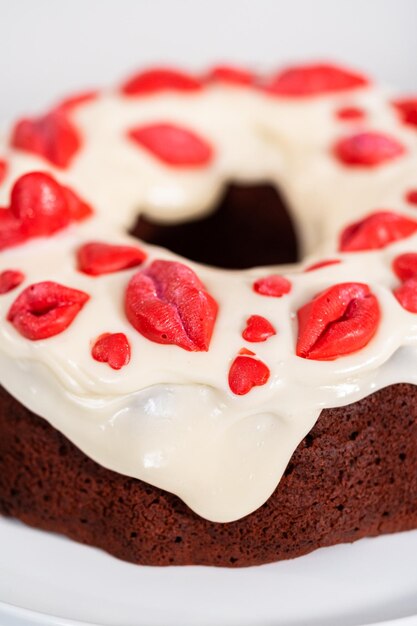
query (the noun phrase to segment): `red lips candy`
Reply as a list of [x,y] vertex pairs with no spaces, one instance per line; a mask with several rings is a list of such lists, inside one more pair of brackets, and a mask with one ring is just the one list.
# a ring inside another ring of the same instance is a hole
[[409,98],[398,100],[393,103],[394,106],[397,110],[403,122],[407,125],[409,125],[417,128],[417,97],[413,98]]
[[100,242],[88,242],[80,247],[77,252],[78,269],[84,273],[95,276],[111,273],[134,267],[143,263],[146,258],[146,253],[138,247],[120,245],[116,245]]
[[154,94],[163,91],[194,92],[201,90],[201,84],[197,79],[186,73],[172,68],[161,68],[147,70],[133,75],[122,87],[122,92],[128,96],[144,96]]
[[377,299],[366,284],[358,283],[342,283],[333,286],[322,292],[298,310],[298,335],[296,351],[297,355],[303,358],[317,360],[332,360],[355,352],[366,346],[375,334],[378,328],[380,319],[380,309]]
[[155,157],[168,165],[175,167],[201,167],[209,164],[213,157],[213,149],[209,143],[203,138],[199,136],[193,131],[175,124],[165,123],[161,123],[149,124],[131,129],[128,133],[128,137],[137,144],[149,152]]
[[13,147],[39,155],[57,167],[62,168],[67,168],[78,151],[81,146],[81,139],[76,129],[73,124],[68,118],[64,110],[57,109],[43,116],[35,118],[28,118],[20,120],[14,128],[11,139],[11,143]]
[[217,304],[192,269],[181,263],[170,261],[159,260],[153,262],[147,269],[137,272],[130,281],[126,292],[125,309],[128,320],[145,338],[158,343],[175,345],[189,351],[208,351],[218,308]]
[[333,154],[342,164],[353,167],[365,167],[369,168],[378,166],[395,159],[405,153],[405,148],[399,141],[394,138],[382,133],[372,132],[360,132],[341,139],[333,146]]
[[24,274],[18,270],[6,270],[0,273],[0,295],[6,294],[16,288],[22,283],[25,278]]
[[7,172],[7,163],[4,159],[0,159],[0,185],[1,185],[6,176]]
[[274,95],[285,97],[299,98],[317,96],[350,90],[365,86],[369,83],[365,77],[353,71],[329,64],[323,63],[314,64],[291,67],[280,72],[265,87],[268,92]]
[[343,252],[352,252],[381,249],[396,241],[403,239],[410,236],[417,231],[417,221],[391,211],[378,211],[369,215],[363,219],[348,226],[344,229],[341,235],[340,240],[339,250]]
[[34,341],[48,338],[59,334],[68,328],[88,300],[89,295],[81,291],[50,281],[46,281],[31,285],[24,290],[13,303],[8,313],[7,318],[21,335]]
[[13,186],[11,193],[10,206],[0,210],[0,250],[20,243],[32,237],[49,236],[66,227],[70,222],[83,220],[92,214],[92,208],[71,189],[61,185],[51,175],[41,172],[31,172],[20,177]]

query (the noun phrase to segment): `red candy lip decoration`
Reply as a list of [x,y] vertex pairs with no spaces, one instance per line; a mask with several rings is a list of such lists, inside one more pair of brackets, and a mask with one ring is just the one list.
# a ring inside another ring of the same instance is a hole
[[394,295],[403,308],[409,312],[413,313],[417,313],[417,277],[412,277],[405,281],[402,285],[398,287],[393,291]]
[[99,92],[96,90],[90,90],[73,94],[61,100],[54,110],[63,112],[67,113],[71,113],[75,109],[82,105],[97,99]]
[[130,362],[131,350],[129,342],[125,334],[123,333],[106,333],[97,338],[92,348],[92,357],[97,361],[107,363],[112,369],[119,370]]
[[398,111],[403,122],[407,125],[417,127],[417,97],[412,98],[408,98],[400,100],[394,101],[393,105]]
[[327,259],[329,260],[325,260],[319,261],[307,267],[304,271],[307,272],[314,271],[329,266],[338,264],[342,263],[340,259]]
[[157,343],[175,345],[189,351],[208,351],[218,309],[217,303],[207,291],[193,270],[179,262],[156,260],[147,269],[137,272],[130,281],[126,292],[125,309],[128,320],[138,332],[148,339]]
[[229,371],[228,380],[231,391],[236,395],[245,395],[251,391],[253,387],[265,385],[268,381],[270,376],[270,370],[262,361],[254,357],[253,353],[240,353],[233,361]]
[[164,91],[195,92],[202,88],[200,81],[190,75],[175,69],[162,67],[141,72],[135,75],[126,82],[122,87],[122,92],[128,96],[144,96],[153,94],[157,92]]
[[203,82],[210,83],[218,82],[232,84],[230,85],[247,86],[252,85],[256,82],[257,78],[255,74],[245,69],[240,68],[227,65],[221,65],[211,68],[205,77]]
[[18,332],[26,338],[34,341],[48,338],[61,333],[70,325],[89,299],[89,295],[84,292],[64,286],[54,282],[47,281],[34,284],[26,288],[17,298],[12,305],[8,313],[7,318],[13,325]]
[[71,218],[65,194],[60,184],[48,174],[39,172],[25,174],[17,180],[12,190],[11,195],[10,211],[21,224],[22,232],[28,237],[48,235],[67,226]]
[[64,110],[57,109],[45,115],[37,118],[29,118],[20,120],[14,128],[11,138],[11,145],[16,148],[37,154],[59,168],[67,168],[71,162],[81,146],[81,140],[76,129],[68,119]]
[[7,163],[4,159],[0,159],[0,185],[1,185],[5,178],[7,173]]
[[405,199],[409,204],[413,205],[417,205],[417,189],[410,189],[405,195]]
[[296,353],[299,357],[315,360],[332,360],[355,352],[366,346],[373,337],[378,329],[380,318],[380,308],[377,299],[370,289],[368,285],[360,283],[341,283],[329,288],[318,295],[299,309],[297,313],[299,326]]
[[178,167],[199,167],[208,165],[213,158],[214,154],[213,149],[207,141],[189,129],[170,123],[156,123],[146,125],[131,129],[128,133],[128,137],[161,161],[171,166]]
[[392,266],[394,272],[399,279],[404,282],[412,278],[417,278],[417,253],[405,253],[396,257],[393,262]]
[[394,138],[382,133],[368,131],[359,133],[340,139],[333,147],[333,154],[342,164],[354,167],[375,167],[391,161],[404,154],[406,150],[404,146]]
[[19,244],[32,237],[48,236],[66,227],[71,221],[80,221],[91,215],[93,211],[72,189],[62,186],[51,175],[40,172],[31,172],[20,177],[15,183],[12,189],[10,207],[5,209],[0,209],[0,250]]
[[0,273],[0,295],[6,294],[16,288],[22,283],[25,278],[25,275],[21,271],[17,270],[6,270]]
[[363,119],[366,117],[366,112],[362,109],[358,107],[352,106],[347,106],[338,109],[335,113],[337,119],[344,121],[355,121]]
[[246,322],[246,327],[242,333],[242,338],[249,342],[263,342],[267,340],[270,336],[276,335],[276,331],[273,325],[267,319],[262,316],[256,315],[252,315]]
[[94,276],[116,272],[137,266],[143,263],[147,256],[145,252],[138,247],[119,245],[114,245],[101,242],[88,242],[80,247],[77,252],[78,269],[82,272]]
[[253,290],[257,293],[261,295],[272,297],[281,297],[286,294],[290,292],[292,286],[290,282],[285,277],[278,275],[271,275],[266,277],[258,279],[254,282],[253,286]]
[[381,249],[396,241],[409,237],[417,231],[417,221],[402,215],[388,211],[378,211],[369,215],[363,219],[346,227],[341,234],[339,248],[340,252],[354,252]]
[[350,70],[341,68],[331,64],[323,63],[314,64],[291,67],[280,72],[273,77],[270,83],[264,87],[270,93],[275,95],[296,98],[312,96],[317,96],[355,89],[369,85],[368,79],[361,75]]

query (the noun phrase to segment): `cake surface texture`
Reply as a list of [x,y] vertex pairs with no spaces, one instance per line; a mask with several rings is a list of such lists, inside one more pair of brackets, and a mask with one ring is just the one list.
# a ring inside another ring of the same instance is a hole
[[114,90],[73,95],[41,115],[18,120],[0,146],[0,512],[39,528],[56,531],[132,562],[151,565],[192,564],[246,566],[299,556],[319,547],[417,527],[417,98],[402,98],[380,88],[357,72],[324,63],[293,67],[265,76],[221,65],[200,77],[167,68],[142,71]]

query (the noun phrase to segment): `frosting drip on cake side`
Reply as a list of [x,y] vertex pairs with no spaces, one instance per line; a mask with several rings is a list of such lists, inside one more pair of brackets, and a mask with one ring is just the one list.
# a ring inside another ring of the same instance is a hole
[[[391,292],[400,283],[392,270],[392,262],[400,253],[417,251],[417,234],[372,252],[338,253],[338,239],[344,227],[376,210],[387,209],[415,219],[415,209],[404,200],[406,191],[417,186],[417,133],[403,125],[384,94],[373,87],[298,101],[277,98],[246,88],[212,86],[196,93],[129,99],[113,92],[77,107],[71,115],[83,138],[83,146],[68,169],[56,169],[39,157],[17,150],[3,149],[9,167],[0,190],[1,205],[7,205],[11,185],[23,173],[36,170],[49,171],[61,182],[70,185],[94,206],[96,217],[52,235],[0,252],[0,272],[15,267],[27,277],[19,288],[0,297],[0,383],[21,402],[48,421],[94,460],[107,467],[175,493],[202,517],[221,522],[236,520],[261,506],[275,489],[295,448],[313,426],[322,408],[346,405],[396,381],[417,383],[417,316],[404,310]],[[287,197],[299,234],[304,258],[301,264],[235,272],[204,267],[152,246],[139,244],[148,254],[147,265],[156,259],[180,260],[193,269],[218,303],[219,311],[209,352],[189,352],[176,346],[153,343],[134,330],[123,311],[125,287],[138,268],[92,278],[76,270],[76,250],[88,240],[137,245],[137,240],[123,233],[142,211],[161,221],[176,222],[209,212],[228,180],[248,182],[269,180],[280,188]],[[358,352],[327,362],[296,357],[297,310],[315,295],[334,284],[350,281],[366,282],[378,299],[382,314],[380,326],[371,342]],[[19,291],[31,284],[49,279],[89,293],[89,301],[65,333],[35,343],[22,337],[5,318]],[[137,125],[168,121],[187,127],[210,141],[215,155],[207,167],[181,170],[165,166],[125,137],[129,129]],[[330,148],[339,138],[360,130],[377,130],[397,138],[406,148],[406,154],[380,167],[363,169],[348,168],[335,160]],[[230,365],[243,346],[254,351],[270,370],[270,381],[241,397],[232,393],[227,382]],[[117,372],[91,358],[91,345],[100,334],[125,332],[132,349],[130,364]],[[292,290],[282,298],[262,297],[251,288],[256,279],[277,272],[291,280]],[[249,344],[241,336],[250,315],[261,315],[271,322],[278,332],[263,343]],[[334,113],[343,106],[359,107],[368,112],[365,120],[341,122]],[[306,273],[304,268],[323,258],[339,259],[343,262]]]

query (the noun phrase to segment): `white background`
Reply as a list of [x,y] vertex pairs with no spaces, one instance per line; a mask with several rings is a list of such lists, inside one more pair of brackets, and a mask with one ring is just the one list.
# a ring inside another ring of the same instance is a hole
[[332,58],[362,68],[377,78],[408,92],[417,91],[417,0],[0,0],[0,121],[5,121],[26,112],[37,112],[62,93],[84,87],[110,85],[141,65],[162,62],[198,69],[213,61],[226,60],[270,68],[289,61],[313,58]]

